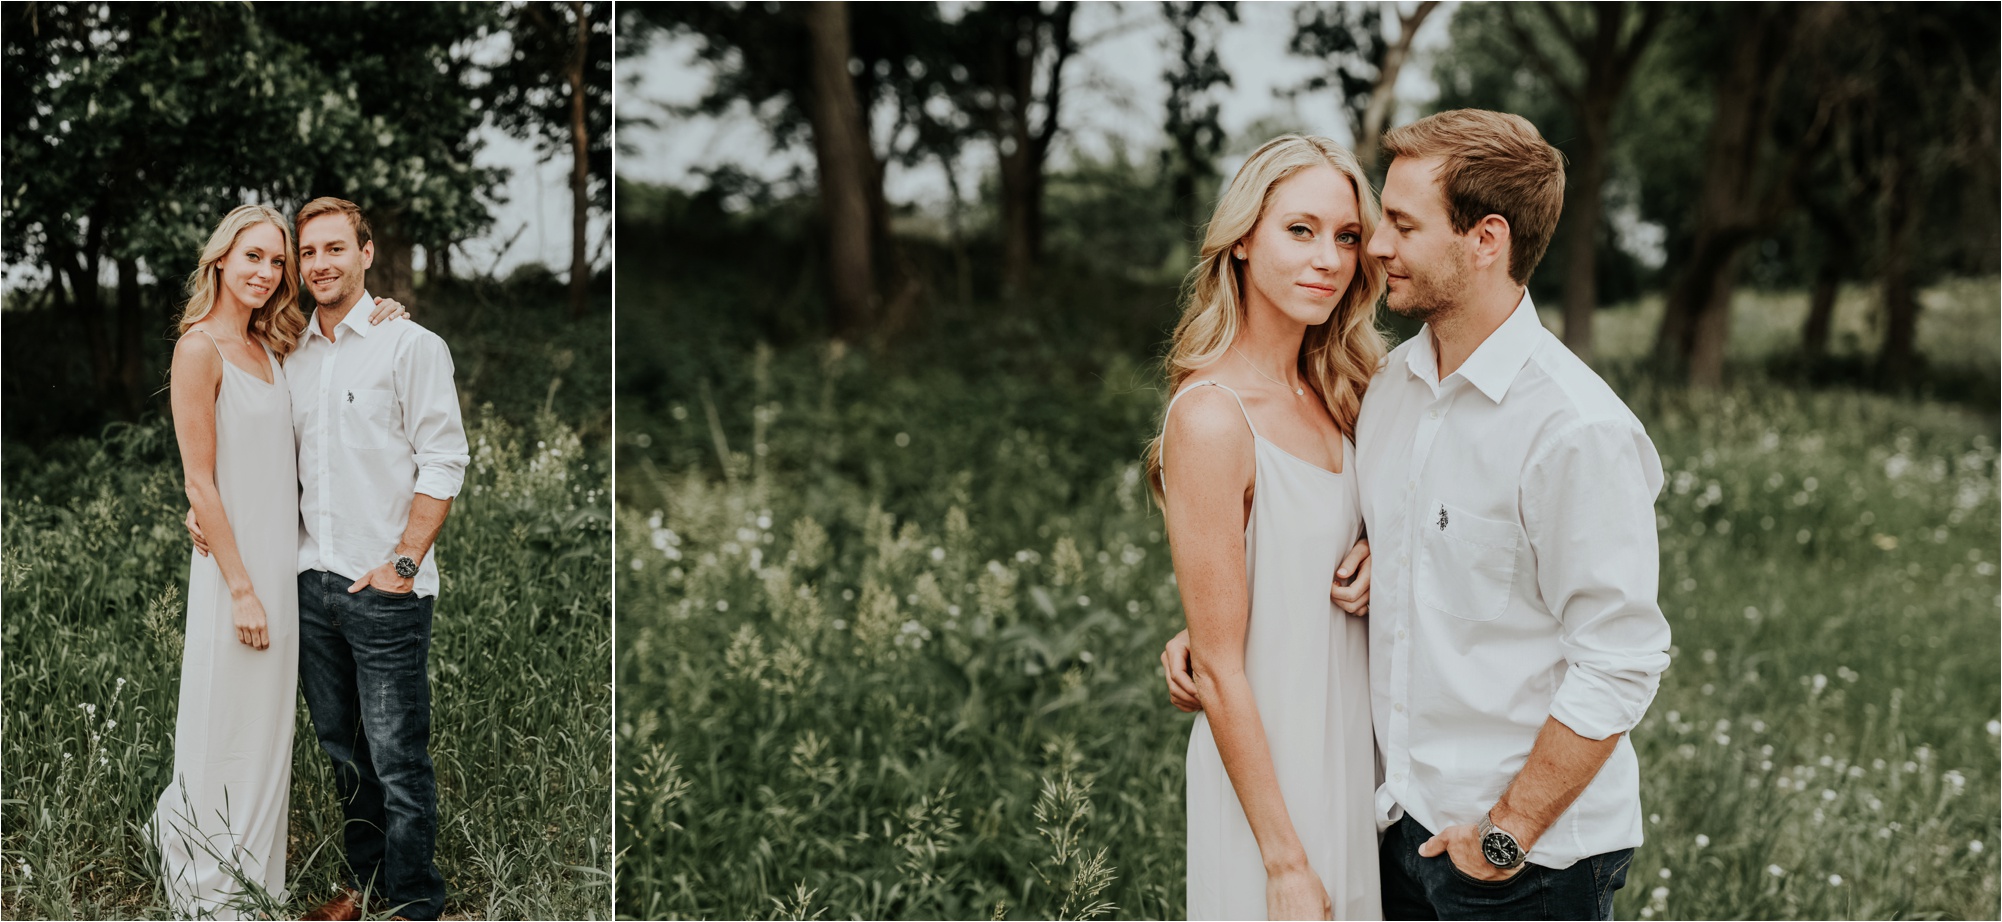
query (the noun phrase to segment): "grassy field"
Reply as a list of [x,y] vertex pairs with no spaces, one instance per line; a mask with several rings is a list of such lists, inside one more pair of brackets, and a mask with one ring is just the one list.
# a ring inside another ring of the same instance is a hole
[[[474,459],[437,549],[443,576],[430,662],[434,704],[432,750],[439,786],[438,862],[448,888],[446,915],[461,918],[603,918],[609,907],[611,852],[609,498],[608,315],[572,325],[560,320],[560,299],[531,299],[522,292],[469,290],[418,298],[417,314],[452,345]],[[4,623],[4,860],[0,860],[0,913],[10,918],[169,918],[153,852],[141,829],[171,771],[188,560],[180,466],[170,427],[157,415],[151,422],[111,426],[101,438],[8,448],[5,482]],[[320,752],[302,702],[298,716],[288,868],[293,902],[260,906],[274,918],[293,917],[332,893],[340,860],[339,814],[327,758]]]
[[[775,297],[754,281],[702,280],[673,289],[636,272],[621,278],[619,591],[619,914],[636,917],[989,918],[1181,917],[1184,905],[1184,757],[1190,721],[1165,703],[1157,651],[1182,622],[1162,528],[1140,479],[1139,453],[1163,400],[1149,359],[1172,315],[1168,289],[1074,292],[1067,304],[946,310],[920,340],[873,358],[808,338],[774,349],[714,318]],[[1950,398],[1783,385],[1768,371],[1806,307],[1799,296],[1744,294],[1730,390],[1702,395],[1660,385],[1638,369],[1657,308],[1645,303],[1602,313],[1606,373],[1649,427],[1669,478],[1658,503],[1664,608],[1676,633],[1673,665],[1634,740],[1642,758],[1647,837],[1616,908],[1620,918],[1992,917],[1998,910],[1999,688],[1996,280],[1931,289],[1922,334],[1935,374],[1965,382]],[[1865,340],[1867,292],[1844,297],[1836,348],[1853,354]]]

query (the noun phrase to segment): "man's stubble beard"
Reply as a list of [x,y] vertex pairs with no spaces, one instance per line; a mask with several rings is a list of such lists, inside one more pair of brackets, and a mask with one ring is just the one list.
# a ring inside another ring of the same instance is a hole
[[316,308],[335,310],[347,306],[357,297],[363,289],[358,286],[352,289],[345,286],[338,287],[324,300],[308,285],[305,287],[308,299],[312,301]]
[[1386,306],[1394,313],[1429,325],[1458,313],[1466,298],[1468,284],[1463,247],[1456,247],[1450,258],[1451,272],[1445,278],[1419,274],[1414,267],[1404,282],[1407,291],[1401,299],[1394,294],[1386,299]]

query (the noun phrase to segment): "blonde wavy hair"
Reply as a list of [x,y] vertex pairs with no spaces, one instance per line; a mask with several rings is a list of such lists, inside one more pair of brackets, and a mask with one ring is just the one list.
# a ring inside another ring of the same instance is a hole
[[[1265,143],[1247,159],[1217,202],[1194,266],[1183,282],[1182,315],[1173,333],[1163,368],[1171,397],[1195,374],[1220,359],[1234,343],[1245,321],[1242,268],[1230,251],[1253,232],[1278,184],[1302,169],[1328,165],[1348,179],[1356,193],[1365,247],[1375,231],[1379,212],[1375,194],[1354,155],[1325,137],[1281,136]],[[1341,432],[1352,437],[1364,390],[1386,355],[1386,341],[1376,325],[1376,307],[1386,287],[1386,271],[1379,261],[1359,251],[1357,271],[1326,322],[1307,328],[1298,359],[1298,371],[1322,399]],[[1147,445],[1145,460],[1148,481],[1157,503],[1165,503],[1161,461],[1161,434]]]
[[281,360],[297,347],[308,320],[298,305],[300,293],[296,249],[290,225],[283,215],[270,205],[240,205],[226,214],[203,247],[197,267],[187,280],[188,297],[179,322],[179,331],[183,336],[191,326],[205,318],[214,307],[220,288],[221,263],[233,250],[242,233],[252,227],[267,223],[277,227],[285,241],[285,265],[278,285],[263,305],[253,310],[249,330],[266,343]]

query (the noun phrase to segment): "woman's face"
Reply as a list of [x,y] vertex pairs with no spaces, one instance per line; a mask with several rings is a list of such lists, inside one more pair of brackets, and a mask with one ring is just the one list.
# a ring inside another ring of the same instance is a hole
[[1292,321],[1309,326],[1326,322],[1355,276],[1361,252],[1363,228],[1355,189],[1348,178],[1331,166],[1323,164],[1299,170],[1274,186],[1266,208],[1249,235],[1233,247],[1233,253],[1242,263],[1248,310],[1276,309]]
[[288,263],[284,237],[278,228],[269,223],[261,223],[247,228],[238,235],[232,248],[219,264],[222,295],[234,298],[252,310],[262,307],[280,286]]

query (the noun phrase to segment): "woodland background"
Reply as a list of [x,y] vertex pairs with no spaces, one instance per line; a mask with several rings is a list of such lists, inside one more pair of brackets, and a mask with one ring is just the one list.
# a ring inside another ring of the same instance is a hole
[[[666,130],[716,116],[750,121],[791,168],[712,154],[682,182],[619,185],[619,912],[639,917],[1179,917],[1183,912],[1183,767],[1189,720],[1166,706],[1156,656],[1182,620],[1160,523],[1140,479],[1139,456],[1163,405],[1158,368],[1192,243],[1231,164],[1271,136],[1300,129],[1351,142],[1380,178],[1375,141],[1386,127],[1449,106],[1520,112],[1568,155],[1568,199],[1556,242],[1530,285],[1548,325],[1607,378],[1647,424],[1670,478],[1657,507],[1674,662],[1636,742],[1644,767],[1647,837],[1618,901],[1621,917],[1987,916],[1998,908],[1998,504],[1998,176],[1998,12],[1977,4],[1294,4],[1283,43],[1319,74],[1283,92],[1338,102],[1344,124],[1296,124],[1279,115],[1230,133],[1219,108],[1233,76],[1217,49],[1249,9],[1226,3],[620,5],[620,71],[667,42],[675,105],[621,92],[620,123]],[[1088,146],[1074,111],[1094,87],[1081,64],[1122,29],[1156,37],[1166,101],[1144,143]],[[945,173],[942,198],[900,200],[901,176]],[[1417,69],[1434,95],[1400,98],[1399,76]],[[1413,36],[1444,23],[1445,42],[1418,50]]]

